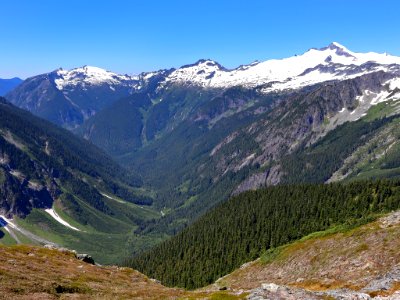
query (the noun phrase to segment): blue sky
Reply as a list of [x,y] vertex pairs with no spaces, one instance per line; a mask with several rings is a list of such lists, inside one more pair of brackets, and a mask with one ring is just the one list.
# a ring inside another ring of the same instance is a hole
[[386,52],[400,56],[400,26],[399,22],[400,0],[299,0],[295,1],[283,0],[268,1],[206,0],[201,1],[179,0],[106,1],[74,0],[1,0],[0,5],[1,16],[0,21],[0,78],[7,78],[15,76],[26,77],[50,71],[60,67],[67,69],[84,65],[93,65],[119,73],[135,73],[179,66],[194,62],[201,58],[211,58],[230,68],[257,60],[286,57],[305,52],[308,48],[325,46],[334,40],[357,52]]

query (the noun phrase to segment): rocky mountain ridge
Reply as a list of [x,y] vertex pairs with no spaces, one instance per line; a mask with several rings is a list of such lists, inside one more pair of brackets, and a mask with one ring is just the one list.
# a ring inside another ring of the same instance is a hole
[[163,70],[145,73],[136,76],[120,75],[96,67],[86,66],[69,70],[59,69],[49,73],[28,78],[23,84],[7,94],[6,98],[16,105],[58,124],[68,128],[75,128],[104,108],[110,105],[120,98],[126,97],[151,85],[153,90],[159,91],[170,88],[175,85],[194,86],[201,88],[224,89],[236,86],[251,88],[259,87],[262,92],[266,93],[296,89],[325,81],[350,79],[359,76],[381,70],[387,72],[400,63],[400,58],[386,54],[371,53],[354,53],[338,43],[332,43],[328,46],[318,49],[311,49],[303,54],[284,59],[278,59],[244,65],[232,70],[228,70],[213,60],[200,60],[194,64],[183,66],[177,69]]

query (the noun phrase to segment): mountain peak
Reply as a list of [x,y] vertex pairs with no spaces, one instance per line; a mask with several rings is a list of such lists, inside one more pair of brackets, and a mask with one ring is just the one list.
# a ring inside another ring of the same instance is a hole
[[347,48],[340,44],[336,42],[333,42],[329,44],[328,47],[328,48],[333,50],[336,49],[347,50]]
[[180,68],[181,69],[189,68],[194,67],[216,67],[217,69],[224,70],[225,68],[217,62],[211,59],[199,59],[199,60],[192,64],[185,65]]
[[111,72],[101,68],[87,65],[84,65],[84,66],[72,69],[71,72],[82,72],[88,74],[98,74],[109,73],[113,73]]
[[340,56],[349,57],[355,57],[353,53],[344,46],[336,42],[333,42],[328,45],[328,46],[318,49],[313,48],[314,50],[323,51],[334,51],[335,54]]
[[58,89],[61,90],[67,86],[74,86],[83,84],[96,85],[107,84],[111,85],[118,84],[125,81],[128,85],[133,83],[137,78],[127,75],[119,75],[110,71],[97,67],[85,65],[81,67],[74,68],[70,70],[59,69],[55,71],[57,76],[54,81]]

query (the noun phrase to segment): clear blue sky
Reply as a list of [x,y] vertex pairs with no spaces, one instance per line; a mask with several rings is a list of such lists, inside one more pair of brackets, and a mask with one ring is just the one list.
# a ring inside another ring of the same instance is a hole
[[232,0],[163,0],[153,1],[115,0],[111,1],[69,0],[0,0],[0,79],[16,76],[25,77],[46,72],[62,67],[67,69],[84,65],[93,65],[120,73],[135,73],[179,66],[194,62],[201,58],[211,58],[230,68],[257,60],[285,57],[304,52],[310,47],[323,47],[334,40],[357,52],[371,51],[386,52],[400,56],[400,25],[399,20],[400,0],[276,0],[272,1]]

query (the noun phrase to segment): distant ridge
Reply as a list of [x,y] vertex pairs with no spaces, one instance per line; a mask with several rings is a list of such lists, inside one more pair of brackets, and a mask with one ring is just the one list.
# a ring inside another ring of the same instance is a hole
[[13,77],[15,78],[7,79],[1,79],[0,77],[0,96],[3,96],[16,87],[23,82],[23,80],[17,77]]

